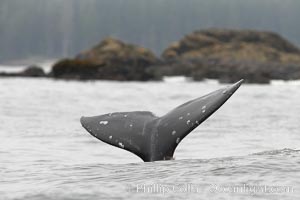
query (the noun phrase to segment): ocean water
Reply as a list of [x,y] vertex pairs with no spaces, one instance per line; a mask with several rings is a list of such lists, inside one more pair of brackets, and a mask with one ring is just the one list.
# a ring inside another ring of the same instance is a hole
[[244,85],[213,115],[185,138],[179,145],[174,155],[176,160],[145,163],[139,158],[131,153],[104,143],[93,137],[81,127],[79,120],[81,116],[90,116],[123,111],[151,111],[159,116],[187,101],[226,86],[213,81],[193,82],[182,79],[167,79],[163,82],[128,82],[88,81],[84,82],[26,78],[0,78],[0,199],[103,199],[257,199],[300,199],[300,191],[300,86],[300,82],[274,82],[270,85]]

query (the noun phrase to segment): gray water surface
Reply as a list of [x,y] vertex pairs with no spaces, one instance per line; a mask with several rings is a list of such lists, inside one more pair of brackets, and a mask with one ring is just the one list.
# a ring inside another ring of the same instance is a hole
[[289,83],[266,85],[243,85],[220,109],[182,141],[175,152],[175,160],[144,163],[135,155],[104,143],[89,135],[81,126],[79,120],[81,116],[91,116],[114,112],[143,110],[152,112],[159,116],[164,114],[180,104],[225,86],[214,82],[149,82],[145,83],[131,82],[117,82],[101,81],[91,82],[59,81],[44,79],[5,78],[0,80],[0,199],[142,199],[178,198],[199,199],[300,199],[300,101],[299,84]]

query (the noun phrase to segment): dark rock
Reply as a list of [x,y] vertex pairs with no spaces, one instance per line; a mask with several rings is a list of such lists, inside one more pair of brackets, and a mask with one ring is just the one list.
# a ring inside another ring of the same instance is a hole
[[208,29],[210,30],[197,31],[184,37],[181,41],[174,43],[164,51],[162,56],[166,59],[205,58],[217,58],[235,60],[243,60],[267,62],[272,62],[277,61],[285,63],[286,62],[300,62],[300,50],[295,46],[277,34],[270,32],[265,32],[246,30],[237,30],[215,29]]
[[0,77],[14,77],[21,76],[17,73],[14,73],[4,72],[0,72]]
[[2,77],[45,77],[47,76],[42,68],[37,66],[30,66],[28,67],[24,70],[25,71],[13,73],[1,72],[0,75]]
[[89,50],[81,53],[73,59],[64,59],[55,64],[52,69],[51,75],[56,78],[85,79],[94,79],[117,80],[123,81],[128,80],[132,80],[145,81],[154,79],[154,75],[149,72],[149,67],[158,63],[159,61],[151,51],[147,49],[130,44],[127,44],[119,40],[111,38],[107,38],[101,42],[101,43]]
[[34,65],[32,66],[27,67],[24,71],[20,73],[22,76],[33,77],[42,77],[46,76],[46,75],[43,69],[40,67]]
[[99,66],[93,63],[86,60],[67,59],[63,59],[54,64],[52,68],[51,75],[52,76],[56,78],[73,79],[96,79],[96,78],[98,71]]
[[[162,73],[156,72],[156,74],[161,74],[172,71],[173,74],[180,74],[190,76],[197,80],[201,80],[204,78],[211,78],[218,79],[222,82],[234,82],[244,78],[249,83],[269,83],[271,79],[281,79],[285,80],[300,79],[300,50],[296,47],[280,36],[271,32],[264,32],[245,30],[229,30],[209,29],[211,30],[197,31],[188,35],[178,42],[174,43],[164,51],[162,56],[166,61],[166,63],[174,63],[172,64],[164,65],[156,69]],[[181,68],[177,63],[187,63]]]
[[181,40],[170,45],[162,54],[162,59],[158,59],[150,50],[130,44],[128,44],[116,39],[108,38],[89,50],[81,53],[72,59],[64,59],[56,63],[53,67],[51,72],[51,76],[56,78],[73,79],[91,79],[114,80],[124,81],[131,80],[143,81],[152,80],[161,80],[163,76],[176,76],[181,75],[191,77],[195,80],[201,80],[205,78],[211,78],[220,80],[220,82],[234,82],[243,78],[247,83],[268,83],[273,79],[291,80],[296,79],[300,79],[300,50],[295,46],[277,34],[270,32],[265,32],[246,30],[238,30],[208,29],[210,30],[197,31],[188,35]]

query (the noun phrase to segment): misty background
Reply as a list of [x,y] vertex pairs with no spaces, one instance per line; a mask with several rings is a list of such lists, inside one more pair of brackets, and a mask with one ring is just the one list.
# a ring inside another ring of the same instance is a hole
[[151,49],[158,55],[172,42],[181,39],[184,35],[196,30],[215,27],[220,28],[235,28],[265,30],[277,32],[300,47],[300,0],[294,0],[179,0],[0,0],[0,62],[38,58],[49,59],[73,56],[80,52],[93,46],[107,36],[113,36],[125,41],[143,46]]

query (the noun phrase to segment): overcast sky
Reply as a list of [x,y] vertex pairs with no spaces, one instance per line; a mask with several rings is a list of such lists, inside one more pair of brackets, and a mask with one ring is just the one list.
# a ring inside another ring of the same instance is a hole
[[236,28],[266,30],[274,31],[279,33],[294,43],[300,46],[300,0],[294,0],[171,0],[0,0],[0,61],[12,59],[20,59],[33,56],[60,57],[72,56],[94,45],[107,36],[114,36],[126,41],[147,47],[159,54],[173,41],[179,40],[186,34],[199,29],[212,28]]

